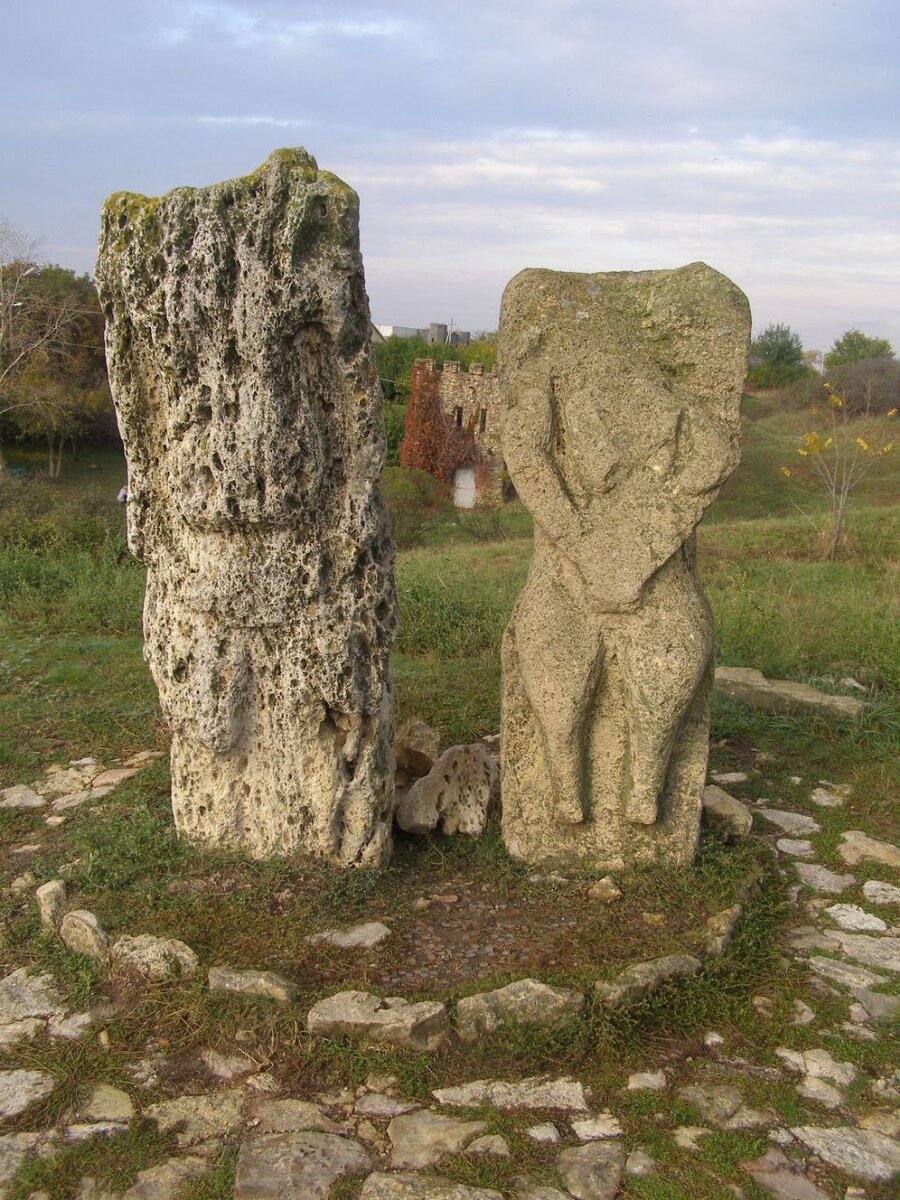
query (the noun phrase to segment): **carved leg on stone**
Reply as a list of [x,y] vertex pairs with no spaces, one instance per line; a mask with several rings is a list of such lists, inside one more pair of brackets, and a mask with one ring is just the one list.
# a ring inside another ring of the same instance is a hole
[[602,649],[599,631],[587,620],[563,586],[534,570],[519,600],[515,620],[516,649],[524,688],[542,737],[545,758],[560,820],[578,824],[585,820],[584,789],[587,774],[585,743],[589,713],[602,661]]
[[626,780],[625,813],[630,822],[651,825],[659,819],[659,805],[675,743],[713,656],[712,617],[690,566],[678,554],[676,563],[667,564],[649,587],[641,610],[622,619],[623,676],[630,743],[630,780]]

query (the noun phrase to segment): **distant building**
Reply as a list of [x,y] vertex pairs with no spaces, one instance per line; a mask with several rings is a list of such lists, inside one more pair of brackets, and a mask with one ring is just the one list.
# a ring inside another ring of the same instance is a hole
[[469,331],[456,330],[442,323],[432,323],[426,328],[418,328],[384,324],[374,326],[383,339],[394,337],[406,339],[418,338],[430,345],[445,345],[460,346],[470,344],[471,336]]

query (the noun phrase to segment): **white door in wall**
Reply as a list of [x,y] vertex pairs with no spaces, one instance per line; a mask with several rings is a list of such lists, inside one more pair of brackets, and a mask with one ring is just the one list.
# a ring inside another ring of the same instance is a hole
[[461,467],[456,470],[454,477],[454,503],[457,508],[470,509],[475,507],[475,470],[470,467]]

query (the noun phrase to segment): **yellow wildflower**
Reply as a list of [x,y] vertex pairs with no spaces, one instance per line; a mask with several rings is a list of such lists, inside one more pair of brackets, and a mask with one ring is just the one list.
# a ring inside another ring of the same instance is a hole
[[898,408],[894,406],[887,414],[888,417],[892,417],[896,416],[898,412]]
[[781,472],[784,476],[788,478],[792,476],[792,471],[788,467],[783,465],[781,468]]
[[861,437],[857,437],[856,440],[857,445],[864,451],[868,452],[870,448],[867,442]]

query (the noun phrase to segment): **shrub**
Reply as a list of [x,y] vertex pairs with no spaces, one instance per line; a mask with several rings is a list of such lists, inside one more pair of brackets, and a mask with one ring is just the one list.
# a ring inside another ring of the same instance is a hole
[[420,544],[428,528],[445,515],[450,507],[445,488],[438,480],[426,472],[412,468],[388,467],[383,474],[382,487],[390,514],[393,534],[397,545],[402,548]]

